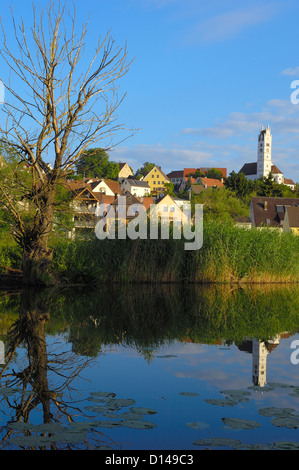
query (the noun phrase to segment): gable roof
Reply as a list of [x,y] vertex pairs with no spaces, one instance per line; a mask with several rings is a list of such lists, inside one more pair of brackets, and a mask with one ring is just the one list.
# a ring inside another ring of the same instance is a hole
[[120,183],[117,181],[116,181],[109,179],[101,179],[91,183],[92,190],[94,191],[94,190],[100,183],[104,182],[114,194],[120,194],[122,191]]
[[143,180],[145,180],[152,172],[156,170],[157,171],[159,171],[162,176],[168,181],[170,181],[169,179],[163,171],[157,166],[153,167],[142,179]]
[[278,168],[276,165],[272,165],[271,168],[271,173],[274,174],[283,174]]
[[285,216],[286,207],[299,206],[299,198],[290,198],[268,197],[251,197],[251,212],[252,224],[257,227],[262,226],[281,227]]
[[198,181],[200,185],[201,184],[207,187],[215,187],[213,186],[219,187],[223,187],[224,185],[220,180],[211,178],[204,177],[200,177],[195,181]]

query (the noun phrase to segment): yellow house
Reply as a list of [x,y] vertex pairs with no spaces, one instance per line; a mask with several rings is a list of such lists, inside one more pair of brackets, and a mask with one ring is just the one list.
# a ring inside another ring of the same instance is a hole
[[120,163],[118,164],[119,166],[118,181],[121,182],[122,182],[127,178],[134,175],[128,163]]
[[178,226],[179,226],[185,223],[189,220],[187,211],[191,210],[190,201],[177,201],[172,197],[168,194],[162,198],[159,202],[154,205],[155,209],[158,216],[162,222],[168,222],[168,223],[172,222]]
[[290,207],[286,207],[285,215],[283,225],[283,230],[287,232],[291,232],[296,235],[299,235],[299,206],[288,206]]
[[156,166],[146,174],[141,180],[147,182],[150,188],[152,196],[153,195],[158,195],[164,192],[165,186],[164,188],[165,183],[170,183],[169,179],[159,167]]

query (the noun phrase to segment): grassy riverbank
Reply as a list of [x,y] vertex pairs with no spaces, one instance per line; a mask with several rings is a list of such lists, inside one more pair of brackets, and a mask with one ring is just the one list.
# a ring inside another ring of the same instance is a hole
[[209,223],[204,223],[203,245],[200,250],[188,251],[184,250],[184,240],[149,240],[117,240],[66,241],[57,243],[54,251],[53,268],[59,279],[68,282],[95,282],[148,282],[152,283],[163,282],[209,282],[224,283],[241,282],[245,283],[284,282],[299,282],[299,237],[269,229],[259,230],[255,229],[249,230],[241,229],[229,224]]
[[[55,274],[57,284],[96,284],[100,282],[119,282],[132,283],[145,282],[152,283],[169,282],[250,283],[299,282],[299,237],[271,229],[255,229],[247,230],[238,228],[229,224],[206,222],[204,226],[202,249],[187,252],[184,248],[184,240],[152,240],[148,239],[144,240],[99,240],[95,238],[91,240],[69,240],[60,238],[53,241],[54,254],[51,268]],[[21,257],[18,248],[12,243],[5,245],[2,239],[0,246],[0,265],[2,273],[7,268],[20,268]],[[47,276],[43,281],[48,282]]]

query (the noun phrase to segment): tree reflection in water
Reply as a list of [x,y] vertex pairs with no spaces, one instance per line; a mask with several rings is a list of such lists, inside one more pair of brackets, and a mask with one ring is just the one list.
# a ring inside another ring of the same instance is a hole
[[[19,437],[15,441],[22,447],[27,447],[27,443],[31,443],[28,447],[34,447],[35,440],[38,448],[45,447],[53,449],[65,447],[70,448],[76,448],[76,441],[82,438],[82,428],[73,429],[71,433],[67,433],[68,427],[56,425],[61,422],[68,424],[74,423],[74,416],[87,417],[71,400],[72,383],[89,364],[95,358],[82,357],[70,351],[55,352],[55,345],[49,347],[46,343],[45,327],[50,318],[47,301],[34,291],[26,291],[21,294],[20,310],[19,317],[13,324],[8,332],[6,358],[5,364],[0,373],[0,379],[2,394],[2,408],[6,407],[11,417],[6,426],[2,426],[2,437],[0,444],[1,448],[9,446],[11,437],[17,432]],[[41,423],[48,424],[48,433],[46,426],[41,427],[29,425],[31,415],[38,411],[42,416]],[[56,435],[63,441],[59,444],[55,443],[51,429],[65,433]],[[103,433],[93,430],[92,438],[100,442],[104,437]],[[18,356],[18,349],[21,345],[24,352],[21,361]],[[50,382],[58,385],[53,388],[50,384],[49,376],[57,376]],[[88,448],[89,442],[84,439],[84,446]],[[25,437],[23,445],[19,432]],[[45,446],[38,436],[44,437]],[[43,432],[37,433],[38,428]],[[29,440],[30,436],[35,438]],[[52,439],[47,440],[51,435]]]

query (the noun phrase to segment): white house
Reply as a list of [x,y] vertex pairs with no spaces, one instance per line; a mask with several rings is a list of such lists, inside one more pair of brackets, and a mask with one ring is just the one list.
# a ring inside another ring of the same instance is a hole
[[127,191],[131,193],[133,196],[138,197],[144,197],[149,196],[149,195],[151,191],[150,187],[147,182],[133,179],[129,178],[126,179],[122,181],[121,187],[123,191]]

